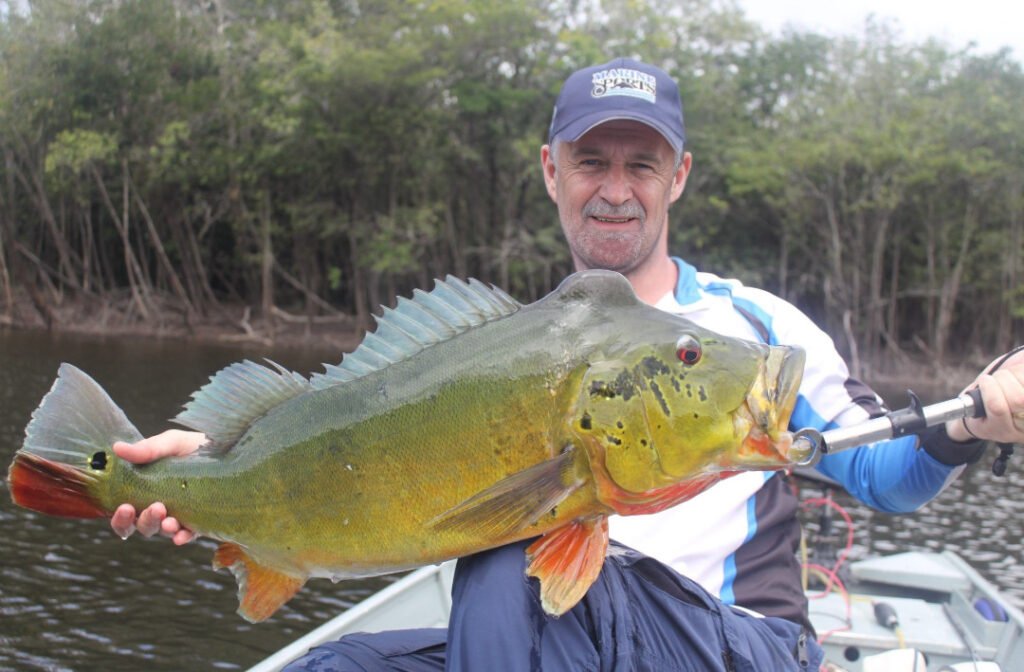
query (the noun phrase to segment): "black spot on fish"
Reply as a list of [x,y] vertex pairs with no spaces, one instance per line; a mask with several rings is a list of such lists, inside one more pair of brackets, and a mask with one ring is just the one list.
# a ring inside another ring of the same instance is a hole
[[606,440],[610,443],[618,446],[622,444],[622,440],[618,438],[611,435],[606,435]]
[[623,429],[624,427],[622,421],[617,421],[616,424],[619,429]]
[[645,374],[649,377],[653,377],[660,374],[665,375],[670,372],[669,368],[659,359],[653,356],[648,356],[643,359],[641,363],[644,369]]
[[663,412],[666,417],[670,417],[671,413],[663,394],[656,382],[651,382],[650,387],[660,405]]
[[695,412],[693,414],[694,419],[699,419],[699,414]]
[[640,442],[642,446],[646,447],[648,444],[646,439],[641,439]]
[[94,452],[89,464],[92,469],[98,471],[104,471],[108,462],[107,454],[103,451]]
[[647,390],[647,378],[641,374],[639,365],[632,370],[630,378],[630,383],[635,390]]
[[579,424],[581,429],[586,430],[590,430],[592,425],[591,422],[591,417],[588,413],[584,413],[580,420]]
[[670,381],[676,393],[679,393],[681,390],[679,379],[677,377],[673,376]]
[[625,401],[629,401],[634,394],[637,386],[637,378],[624,369],[616,378],[614,385],[615,390]]
[[685,386],[686,392],[686,394],[688,398],[692,398],[693,395],[692,388],[691,384],[687,383]]
[[616,395],[614,390],[606,383],[602,381],[594,381],[591,386],[590,393],[591,397],[597,397],[610,399],[615,398]]
[[707,401],[707,396],[706,391],[703,385],[702,384],[699,388],[699,399],[702,401]]

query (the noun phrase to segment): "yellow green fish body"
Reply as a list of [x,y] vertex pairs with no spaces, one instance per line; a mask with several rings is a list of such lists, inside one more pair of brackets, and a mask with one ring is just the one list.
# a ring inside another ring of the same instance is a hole
[[[521,539],[545,535],[530,547],[530,574],[539,577],[546,610],[558,614],[573,606],[597,575],[607,542],[607,515],[655,512],[689,497],[739,469],[778,469],[792,460],[787,424],[802,371],[803,353],[723,337],[639,301],[622,275],[590,270],[571,277],[543,300],[523,307],[498,290],[450,279],[385,313],[376,332],[342,362],[311,378],[245,361],[227,368],[196,394],[177,421],[207,434],[212,443],[196,454],[137,467],[117,459],[108,448],[113,441],[142,438],[95,383],[75,368],[63,364],[58,381],[33,417],[9,475],[16,503],[57,515],[108,515],[123,501],[142,508],[158,500],[189,529],[223,541],[214,565],[232,568],[240,582],[241,613],[252,621],[267,618],[310,577],[347,578],[385,573],[460,556]],[[79,488],[81,497],[50,496],[52,481]],[[566,576],[559,562],[567,554],[580,554],[579,568]],[[72,404],[83,409],[83,430],[61,410]]]

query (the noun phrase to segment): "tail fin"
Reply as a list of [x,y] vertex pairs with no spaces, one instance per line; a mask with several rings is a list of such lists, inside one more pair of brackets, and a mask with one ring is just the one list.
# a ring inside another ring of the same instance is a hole
[[13,500],[18,505],[50,515],[80,518],[109,515],[98,498],[98,489],[103,479],[109,474],[114,457],[110,448],[115,441],[135,442],[143,437],[101,387],[89,376],[74,366],[65,363],[60,366],[57,379],[32,416],[22,448],[17,452],[7,475]]

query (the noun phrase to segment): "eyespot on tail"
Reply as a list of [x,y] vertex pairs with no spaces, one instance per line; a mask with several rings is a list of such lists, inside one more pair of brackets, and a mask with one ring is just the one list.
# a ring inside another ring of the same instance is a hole
[[16,455],[9,470],[8,479],[13,501],[20,506],[49,515],[70,518],[86,518],[105,517],[110,514],[90,492],[90,488],[97,479],[86,471],[29,453],[20,451]]
[[34,413],[25,431],[25,439],[20,452],[27,452],[54,461],[85,469],[97,451],[107,451],[117,441],[135,443],[143,438],[141,434],[95,380],[73,365],[62,363],[59,368],[57,378]]
[[34,413],[25,431],[25,439],[9,469],[8,478],[13,500],[18,505],[50,515],[75,518],[101,517],[109,514],[99,502],[113,465],[111,447],[115,441],[136,442],[143,437],[94,379],[66,362],[59,367],[57,379]]

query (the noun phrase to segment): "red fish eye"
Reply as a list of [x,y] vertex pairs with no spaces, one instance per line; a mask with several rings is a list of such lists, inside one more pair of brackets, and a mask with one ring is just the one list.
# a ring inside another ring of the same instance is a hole
[[676,348],[676,352],[678,359],[686,365],[691,366],[697,363],[701,359],[702,353],[701,345],[697,339],[690,335],[684,335],[677,341]]

